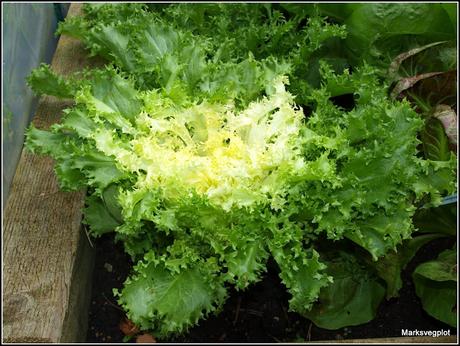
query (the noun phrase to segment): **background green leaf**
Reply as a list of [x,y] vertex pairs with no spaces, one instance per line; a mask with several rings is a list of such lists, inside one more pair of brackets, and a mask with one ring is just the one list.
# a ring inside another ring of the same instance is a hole
[[402,288],[403,284],[401,277],[401,272],[412,259],[420,248],[432,240],[444,236],[441,234],[426,234],[424,235],[420,235],[408,240],[406,240],[398,247],[398,251],[394,251],[390,252],[377,262],[374,265],[379,276],[384,279],[387,285],[386,294],[386,298],[389,299],[398,296],[398,292]]
[[457,323],[457,265],[456,261],[457,253],[456,248],[451,250],[447,250],[440,254],[437,260],[432,261],[421,264],[417,267],[413,274],[413,278],[417,294],[421,299],[423,307],[430,315],[451,326],[455,327]]
[[439,206],[435,208],[427,208],[419,209],[414,216],[414,223],[419,233],[437,233],[455,236],[457,233],[457,203],[456,203]]
[[314,305],[312,309],[303,315],[312,320],[318,327],[328,329],[338,329],[347,326],[357,325],[365,323],[373,319],[377,313],[377,309],[385,294],[385,289],[383,285],[376,276],[370,274],[369,270],[352,255],[344,252],[339,252],[336,258],[326,262],[327,266],[327,273],[332,276],[334,281],[329,285],[321,290],[318,302]]

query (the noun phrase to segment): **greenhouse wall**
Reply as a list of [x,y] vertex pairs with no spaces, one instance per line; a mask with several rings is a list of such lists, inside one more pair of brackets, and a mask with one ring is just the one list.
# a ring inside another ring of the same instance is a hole
[[38,97],[34,95],[30,88],[26,85],[25,80],[31,70],[43,62],[50,63],[59,38],[54,35],[58,22],[65,17],[70,4],[36,3],[2,3],[3,45],[3,91],[2,118],[3,131],[2,136],[3,163],[2,179],[4,208],[8,196],[10,187],[23,146],[25,129],[33,117],[38,101]]

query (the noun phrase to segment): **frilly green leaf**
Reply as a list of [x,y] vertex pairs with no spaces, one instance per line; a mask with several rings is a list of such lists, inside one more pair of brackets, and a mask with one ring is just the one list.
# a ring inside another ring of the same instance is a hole
[[225,299],[226,291],[221,280],[217,274],[219,268],[211,261],[198,261],[193,266],[174,273],[166,267],[167,261],[151,259],[147,253],[146,258],[136,266],[136,274],[125,282],[125,286],[119,295],[119,302],[126,310],[129,318],[142,329],[151,329],[160,338],[171,334],[184,332],[191,326],[197,324],[199,320],[203,318],[220,307]]
[[86,204],[87,206],[84,210],[84,218],[83,222],[88,225],[89,225],[90,231],[93,236],[98,237],[104,234],[109,232],[113,232],[120,223],[110,212],[106,207],[102,199],[94,195],[93,195],[86,198]]
[[66,80],[61,76],[52,71],[50,66],[46,64],[42,63],[39,67],[33,70],[31,74],[27,78],[27,83],[37,95],[51,95],[60,98],[73,98],[75,94],[78,84],[75,80]]

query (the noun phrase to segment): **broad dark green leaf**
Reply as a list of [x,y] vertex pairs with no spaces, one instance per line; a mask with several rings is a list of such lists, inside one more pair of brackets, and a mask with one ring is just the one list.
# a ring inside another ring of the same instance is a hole
[[442,234],[428,234],[424,235],[420,235],[405,241],[399,246],[397,251],[392,251],[390,252],[377,262],[372,264],[376,269],[379,276],[384,279],[387,285],[386,294],[386,298],[389,299],[398,296],[398,293],[402,286],[401,272],[412,259],[420,248],[432,240],[436,239],[443,236]]
[[441,253],[436,260],[423,263],[418,266],[414,272],[415,275],[419,275],[434,281],[457,281],[457,252],[455,248],[451,250],[446,250]]
[[436,233],[455,236],[457,233],[457,203],[450,204],[442,205],[435,208],[419,208],[414,216],[414,224],[420,233]]
[[457,323],[457,261],[457,250],[455,249],[443,251],[436,260],[420,264],[413,273],[413,278],[417,294],[421,299],[423,307],[430,315],[451,326],[455,327]]
[[321,289],[318,302],[313,306],[312,310],[303,315],[310,319],[319,327],[327,329],[338,329],[343,327],[357,325],[365,323],[373,319],[377,313],[377,309],[385,294],[385,290],[384,286],[377,277],[372,275],[353,255],[340,253],[334,260],[326,262],[327,266],[327,273],[333,277],[333,283]]
[[412,48],[416,43],[421,44],[437,41],[455,39],[455,28],[452,24],[449,16],[440,4],[406,3],[368,3],[358,7],[344,20],[349,32],[346,42],[352,53],[355,62],[363,59],[369,61],[378,62],[378,59],[387,57],[391,58]]
[[104,201],[97,196],[93,195],[86,198],[86,207],[84,210],[84,218],[83,222],[88,225],[89,225],[91,233],[93,236],[97,237],[109,232],[113,232],[116,227],[120,225],[120,222],[116,220],[104,205]]

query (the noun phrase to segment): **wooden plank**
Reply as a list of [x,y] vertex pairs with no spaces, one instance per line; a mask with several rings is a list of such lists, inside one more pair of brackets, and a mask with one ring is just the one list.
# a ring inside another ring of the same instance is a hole
[[379,338],[359,339],[353,339],[331,340],[313,341],[308,343],[357,343],[357,344],[361,343],[393,344],[416,343],[416,344],[427,343],[458,344],[457,336],[446,336],[432,337],[428,336],[408,337]]
[[[74,342],[83,341],[86,335],[87,319],[90,296],[90,281],[94,260],[94,252],[81,225],[85,191],[68,193],[60,191],[53,169],[53,160],[47,157],[37,156],[23,150],[12,184],[4,215],[3,244],[3,342]],[[88,59],[79,40],[61,36],[51,66],[54,71],[64,75],[81,70],[87,66],[101,65],[100,61]],[[64,108],[70,107],[71,103],[46,96],[41,99],[33,123],[37,128],[47,128],[52,124],[58,122]],[[71,4],[68,16],[80,15],[81,4]]]

